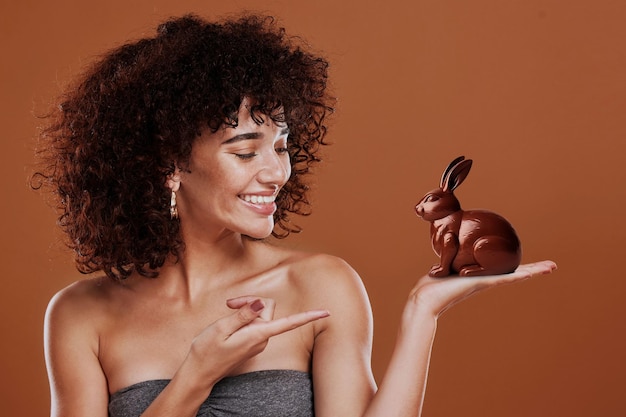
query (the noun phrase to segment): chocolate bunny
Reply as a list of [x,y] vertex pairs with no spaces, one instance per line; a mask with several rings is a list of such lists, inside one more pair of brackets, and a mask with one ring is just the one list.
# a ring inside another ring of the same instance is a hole
[[441,179],[440,188],[429,191],[415,207],[418,216],[431,223],[431,240],[434,251],[440,258],[440,264],[433,266],[428,274],[433,277],[443,277],[456,273],[462,276],[471,276],[501,274],[513,272],[519,265],[521,258],[521,246],[516,232],[507,220],[495,213],[483,210],[462,210],[459,202],[452,192],[466,179],[473,161],[460,156],[451,162],[445,170]]

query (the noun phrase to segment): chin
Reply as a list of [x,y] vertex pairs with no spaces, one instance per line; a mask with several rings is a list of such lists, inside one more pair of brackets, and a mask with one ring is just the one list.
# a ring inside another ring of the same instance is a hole
[[271,225],[271,226],[255,229],[257,230],[251,230],[249,229],[240,233],[245,236],[255,240],[262,240],[267,238],[271,236],[274,226],[273,221]]

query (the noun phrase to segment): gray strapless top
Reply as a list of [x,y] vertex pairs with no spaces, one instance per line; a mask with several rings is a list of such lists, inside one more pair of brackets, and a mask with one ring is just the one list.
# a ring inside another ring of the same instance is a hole
[[[266,370],[247,373],[223,379],[216,384],[209,396],[200,407],[197,417],[227,417],[236,416],[259,417],[313,417],[313,396],[311,376],[305,372],[290,370]],[[170,380],[149,380],[126,387],[112,394],[109,400],[109,417],[139,417],[167,385]]]

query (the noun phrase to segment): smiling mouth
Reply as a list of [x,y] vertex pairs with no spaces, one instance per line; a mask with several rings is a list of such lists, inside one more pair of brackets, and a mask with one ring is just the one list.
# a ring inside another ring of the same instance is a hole
[[274,203],[276,196],[270,196],[248,195],[239,195],[238,197],[244,201],[249,203],[256,204],[270,204]]

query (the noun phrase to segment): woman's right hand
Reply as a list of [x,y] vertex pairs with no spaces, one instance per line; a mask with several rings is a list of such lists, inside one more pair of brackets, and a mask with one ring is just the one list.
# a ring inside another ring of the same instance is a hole
[[270,338],[308,323],[329,316],[328,311],[316,310],[299,313],[273,320],[274,300],[250,296],[228,300],[226,305],[237,311],[219,319],[204,329],[193,341],[187,357],[168,385],[146,410],[142,417],[168,416],[173,415],[184,417],[196,416],[199,407],[206,399],[215,384],[241,364],[264,350]]
[[280,334],[297,328],[311,322],[329,316],[328,310],[314,310],[298,313],[278,319],[273,318],[275,302],[271,299],[249,296],[245,296],[228,300],[227,305],[236,311],[216,321],[203,330],[193,341],[187,358],[185,362],[191,364],[203,384],[209,383],[211,386],[241,364],[264,350],[270,338]]

